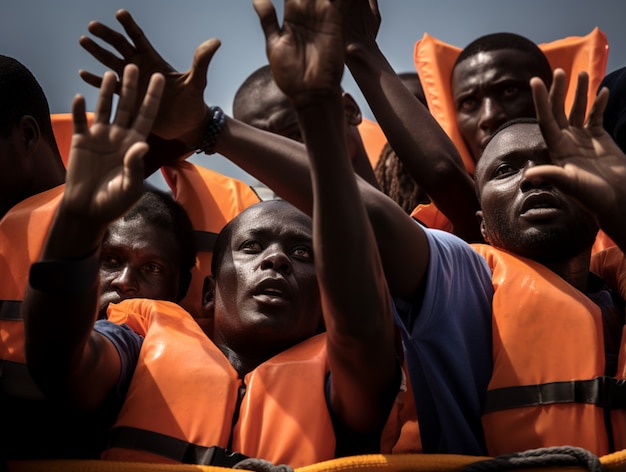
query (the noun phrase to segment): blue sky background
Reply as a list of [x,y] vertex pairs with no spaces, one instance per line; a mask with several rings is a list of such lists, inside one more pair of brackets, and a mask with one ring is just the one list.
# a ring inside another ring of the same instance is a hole
[[[0,53],[17,58],[32,70],[46,92],[53,113],[69,112],[73,96],[77,93],[85,95],[89,111],[95,105],[96,91],[78,78],[79,68],[99,73],[105,69],[78,45],[79,35],[86,34],[89,21],[98,20],[117,29],[119,25],[114,16],[118,8],[126,8],[131,12],[154,45],[176,69],[188,70],[196,46],[208,38],[217,37],[223,42],[209,69],[205,99],[212,104],[218,104],[229,114],[235,90],[248,74],[266,62],[263,34],[250,0],[2,0],[0,8]],[[378,0],[383,22],[377,40],[392,66],[399,72],[413,71],[413,45],[426,32],[437,38],[460,47],[483,34],[499,31],[509,31],[524,35],[538,43],[547,42],[569,36],[583,36],[597,26],[606,33],[610,47],[607,72],[626,65],[626,1],[618,0],[466,0]],[[195,161],[224,173],[255,183],[253,179],[220,156],[211,156]],[[344,88],[354,96],[361,106],[365,117],[373,117],[350,75],[344,75]],[[281,15],[282,1],[273,1]]]

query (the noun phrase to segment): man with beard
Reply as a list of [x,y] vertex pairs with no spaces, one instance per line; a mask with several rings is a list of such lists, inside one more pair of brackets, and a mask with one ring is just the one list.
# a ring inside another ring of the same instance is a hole
[[[579,100],[570,125],[563,113],[564,81],[561,77],[552,88],[553,111],[549,106],[545,86],[535,79],[533,86],[543,127],[541,134],[537,125],[514,125],[501,135],[529,162],[536,153],[539,163],[553,165],[530,168],[516,173],[542,181],[550,189],[518,204],[516,194],[528,192],[528,181],[498,182],[508,172],[504,163],[478,179],[478,195],[486,203],[481,213],[484,236],[503,247],[477,246],[484,259],[453,235],[426,229],[414,222],[390,200],[359,181],[359,186],[377,241],[387,281],[399,312],[396,320],[403,336],[408,374],[412,385],[424,452],[483,451],[481,421],[484,392],[491,375],[491,313],[511,309],[514,320],[525,315],[536,315],[532,322],[506,331],[504,321],[494,326],[494,342],[497,347],[491,388],[527,386],[526,379],[517,377],[501,341],[508,335],[506,346],[520,345],[520,353],[536,354],[541,359],[560,353],[560,344],[576,345],[568,353],[585,357],[570,363],[575,371],[562,377],[548,366],[565,367],[564,359],[555,355],[556,363],[519,363],[540,377],[531,380],[531,385],[575,381],[572,389],[593,389],[605,371],[602,323],[613,318],[600,316],[600,308],[577,288],[583,286],[589,270],[589,254],[579,247],[586,247],[586,239],[557,261],[544,257],[554,249],[526,252],[539,262],[508,252],[506,232],[494,214],[500,211],[517,210],[519,214],[505,215],[527,235],[551,235],[557,222],[565,235],[572,236],[580,218],[589,234],[598,228],[588,214],[596,215],[598,224],[625,249],[626,231],[615,217],[625,207],[622,182],[626,171],[626,157],[601,130],[601,112],[607,96],[603,92],[587,126],[582,126],[586,104]],[[485,415],[490,454],[534,447],[573,444],[600,454],[626,446],[618,433],[614,444],[609,444],[607,428],[603,420],[603,399],[569,397],[552,394],[559,404],[528,407],[518,425],[506,425],[508,408],[499,412],[498,392],[489,394],[488,405],[492,413]],[[290,141],[248,128],[229,118],[216,138],[215,149],[270,185],[276,192],[311,213],[310,175],[301,158],[302,151]],[[343,36],[328,48],[329,34],[320,35],[317,62],[344,61]],[[270,59],[276,82],[282,84],[293,76],[291,64],[276,68]],[[199,136],[207,129],[206,120],[184,123],[185,134]],[[188,95],[207,85],[204,80],[195,87],[187,87],[182,80],[171,80],[167,85]],[[613,312],[611,293],[590,288],[584,292],[599,294],[599,302]],[[536,326],[536,332],[561,335],[550,344],[538,342],[529,326]],[[589,314],[577,318],[569,315],[579,308],[564,303],[570,299],[580,301]],[[557,311],[567,317],[558,327],[541,324]],[[558,179],[565,171],[565,176],[590,176],[576,189],[567,178]],[[172,101],[160,109],[160,114],[180,110],[180,101]],[[343,176],[325,191],[339,191],[347,177]],[[335,94],[340,81],[327,80],[320,85],[320,92],[331,83]],[[484,168],[506,147],[493,148]],[[320,134],[335,135],[323,129],[328,120],[317,120]],[[200,100],[189,108],[200,112],[208,107]],[[585,337],[596,343],[586,351],[580,342]],[[144,44],[145,35],[135,30],[130,36]],[[353,8],[369,9],[368,2],[352,2]],[[204,77],[209,60],[194,62],[203,66],[199,77]],[[494,193],[503,192],[503,203],[489,193],[499,183]],[[175,78],[197,75],[195,66],[189,73],[171,75]],[[531,289],[539,292],[538,303],[532,306]],[[292,152],[279,154],[279,145],[292,147]],[[263,145],[271,147],[273,152],[258,156]],[[292,55],[276,53],[273,60],[288,59]],[[336,169],[327,165],[323,175],[335,174]],[[494,287],[500,294],[492,306],[491,297]],[[583,325],[580,318],[594,320],[594,326]],[[561,192],[570,191],[577,199],[556,192],[556,185]],[[561,417],[578,420],[574,428]],[[175,116],[193,117],[193,113],[180,111]],[[299,16],[288,25],[305,24]],[[525,406],[509,402],[510,408],[520,410]],[[313,22],[310,31],[328,22]],[[534,138],[527,144],[516,136]],[[500,438],[508,444],[495,444],[494,439]],[[158,59],[155,65],[169,71]],[[577,210],[576,201],[588,212]],[[548,147],[537,137],[544,135]],[[524,126],[535,127],[532,134]],[[588,361],[592,368],[582,369]],[[116,47],[126,49],[125,42]]]
[[[579,78],[578,100],[568,120],[563,111],[565,76],[562,70],[556,70],[551,91],[552,111],[548,106],[545,86],[538,77],[531,80],[539,121],[519,119],[504,124],[486,145],[476,169],[475,178],[481,209],[478,213],[484,238],[492,246],[476,245],[476,250],[484,256],[492,270],[494,287],[493,310],[493,339],[494,367],[484,406],[483,424],[489,454],[496,455],[549,446],[570,445],[582,447],[599,456],[623,448],[626,417],[622,379],[626,378],[626,358],[621,354],[625,287],[619,285],[619,276],[623,278],[626,237],[622,214],[626,201],[622,183],[626,172],[626,157],[602,127],[602,113],[607,97],[606,89],[601,92],[587,121],[583,126],[587,76]],[[599,225],[614,239],[620,248],[593,265],[598,274],[590,272],[591,252]]]
[[[124,213],[140,194],[146,139],[159,106],[164,80],[161,74],[153,74],[137,117],[129,124],[137,86],[137,67],[125,66],[118,112],[109,132],[108,124],[115,79],[110,71],[104,75],[93,127],[87,128],[83,101],[78,97],[73,105],[74,133],[66,187],[39,262],[32,265],[24,305],[27,361],[34,378],[47,397],[60,398],[86,411],[98,412],[111,405],[122,405],[103,458],[115,460],[174,462],[227,465],[234,460],[226,449],[296,467],[344,455],[380,451],[380,437],[401,382],[392,305],[374,235],[349,164],[344,133],[327,134],[318,117],[332,106],[327,127],[341,131],[344,118],[338,93],[317,104],[316,100],[300,104],[297,117],[306,124],[306,137],[321,130],[327,139],[316,139],[307,148],[311,162],[325,168],[338,167],[338,179],[349,183],[341,189],[341,205],[326,190],[337,183],[333,174],[311,175],[316,207],[313,219],[285,201],[263,201],[246,209],[224,227],[216,241],[211,276],[206,279],[202,305],[215,321],[213,337],[209,339],[189,313],[173,302],[135,297],[109,306],[107,316],[118,327],[105,332],[94,326],[99,300],[98,262],[108,225]],[[292,77],[302,97],[316,98],[307,81],[297,82],[303,72]],[[121,231],[130,241],[141,232],[141,223],[133,223]],[[62,315],[66,321],[61,327],[49,313]]]

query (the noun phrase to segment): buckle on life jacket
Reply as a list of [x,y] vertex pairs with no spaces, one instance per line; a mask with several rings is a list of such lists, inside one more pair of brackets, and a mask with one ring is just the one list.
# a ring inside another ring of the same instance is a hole
[[207,465],[231,468],[239,462],[250,457],[240,453],[234,452],[218,446],[207,447],[195,444],[167,435],[134,427],[124,426],[119,426],[110,430],[108,448],[121,448],[139,450],[163,456],[182,463],[189,464]]
[[603,376],[595,379],[599,384],[598,401],[594,402],[597,405],[605,408],[614,409],[626,409],[626,380],[618,379],[613,377]]

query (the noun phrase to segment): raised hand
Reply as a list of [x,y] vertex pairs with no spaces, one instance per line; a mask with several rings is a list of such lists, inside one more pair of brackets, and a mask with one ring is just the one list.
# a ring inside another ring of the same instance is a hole
[[564,100],[567,81],[563,70],[557,69],[554,74],[554,80],[549,95],[543,82],[537,78],[531,79],[531,85],[541,131],[547,144],[553,161],[556,165],[540,166],[527,170],[526,175],[530,178],[536,177],[550,182],[564,192],[574,197],[586,209],[596,215],[601,227],[612,237],[617,237],[612,229],[617,221],[623,221],[626,204],[626,156],[602,126],[603,113],[608,97],[608,89],[603,89],[597,96],[588,117],[585,122],[586,96],[589,81],[585,73],[578,78],[576,98],[568,119],[564,110]]
[[270,0],[254,0],[254,7],[259,17],[266,39],[267,55],[275,81],[285,94],[289,96],[296,106],[301,100],[308,104],[315,93],[324,92],[330,90],[339,91],[344,64],[344,41],[343,36],[344,22],[348,1],[342,0],[319,2],[296,0],[285,1],[283,26],[279,25],[274,8]]
[[[78,96],[74,99],[72,108],[74,128],[70,153],[66,184],[62,206],[69,214],[95,225],[105,225],[120,216],[138,199],[142,192],[144,175],[142,158],[148,149],[146,141],[157,113],[165,82],[162,74],[154,74],[149,81],[145,94],[138,93],[139,72],[135,65],[127,65],[124,69],[119,101],[114,120],[110,123],[113,96],[116,86],[116,76],[111,72],[105,73],[101,83],[101,89],[94,115],[94,122],[90,128],[87,123],[84,97]],[[136,100],[142,100],[135,117],[134,109]]]
[[[91,22],[88,28],[90,33],[106,42],[120,54],[121,58],[100,46],[87,36],[81,36],[80,41],[81,46],[100,62],[114,71],[121,78],[124,66],[128,64],[135,64],[139,69],[139,95],[145,91],[150,78],[157,71],[165,76],[165,87],[159,111],[153,126],[152,132],[164,139],[180,139],[184,141],[196,139],[186,136],[202,128],[207,115],[207,108],[204,102],[204,91],[207,84],[206,75],[210,61],[220,45],[220,40],[210,39],[204,42],[196,49],[191,68],[183,73],[177,71],[161,57],[148,40],[142,30],[127,10],[118,10],[116,17],[123,27],[131,42],[122,34],[99,22]],[[79,74],[86,82],[96,87],[100,85],[102,78],[82,69]],[[119,93],[121,82],[120,78],[116,88]]]
[[381,23],[381,17],[379,12],[377,0],[352,0],[347,16],[347,21],[345,33],[346,51],[347,54],[356,53],[361,47],[367,47],[376,46],[376,39]]

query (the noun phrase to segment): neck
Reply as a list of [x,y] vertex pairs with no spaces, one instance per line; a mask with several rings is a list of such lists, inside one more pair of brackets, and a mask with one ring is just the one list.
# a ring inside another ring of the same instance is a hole
[[548,263],[542,263],[547,267],[581,292],[586,293],[587,291],[590,264],[591,250],[590,247],[579,254],[565,261],[552,261]]
[[259,356],[252,356],[254,357],[247,356],[235,351],[229,347],[222,344],[217,344],[218,347],[229,361],[231,365],[237,372],[240,378],[242,378],[261,364],[265,359],[259,359]]

